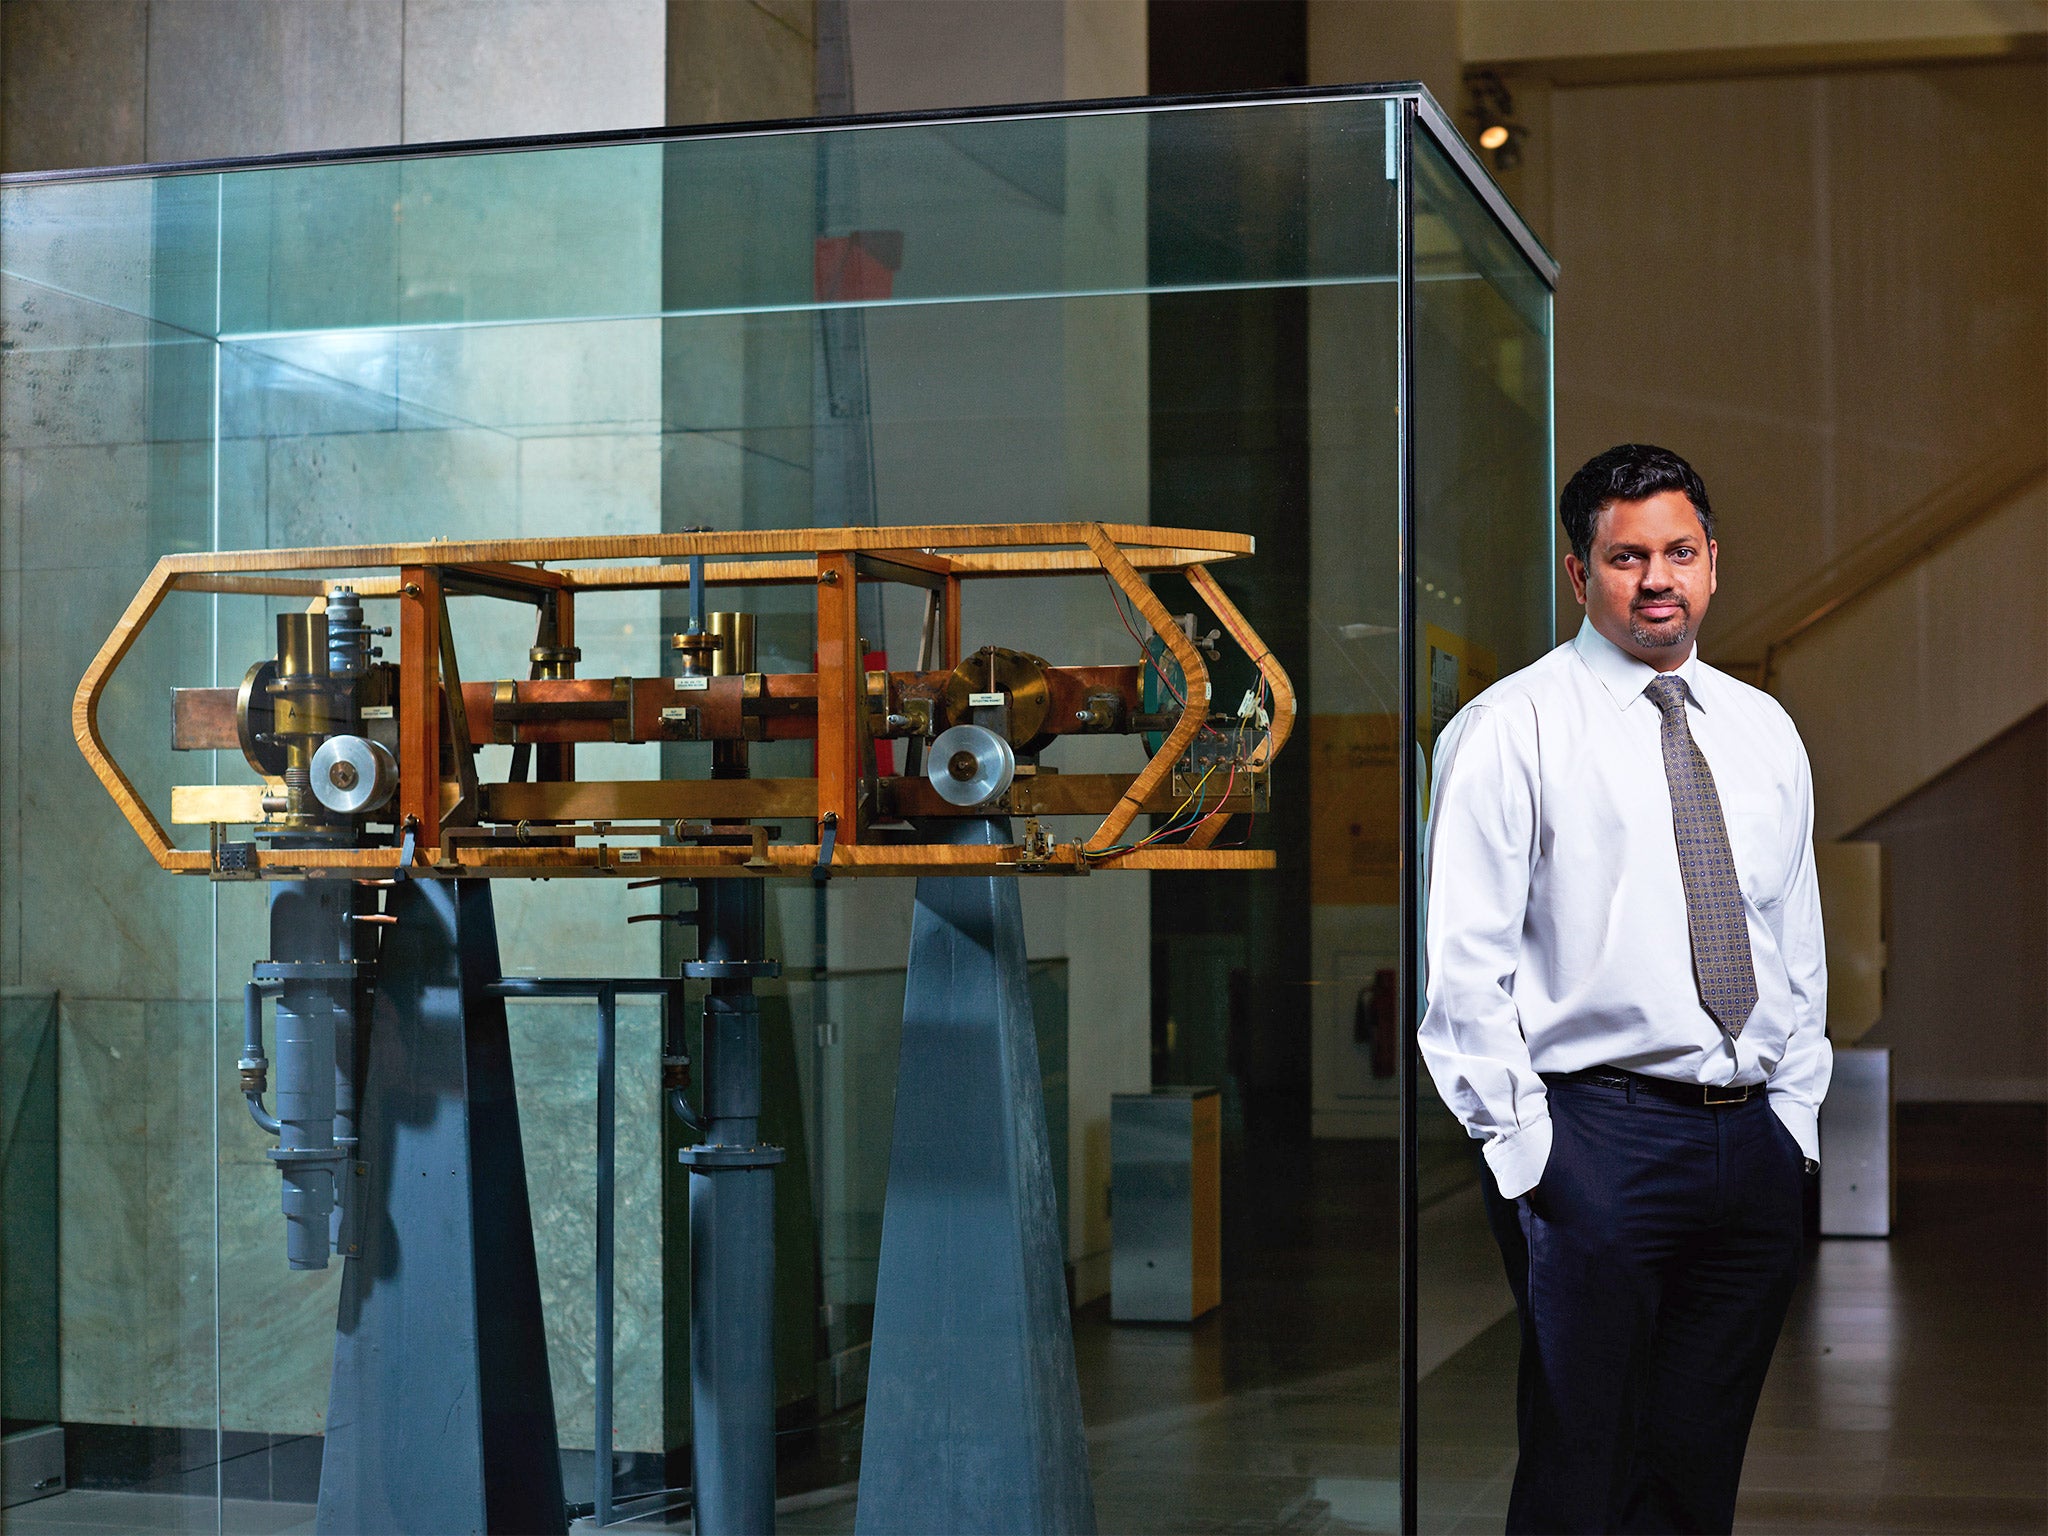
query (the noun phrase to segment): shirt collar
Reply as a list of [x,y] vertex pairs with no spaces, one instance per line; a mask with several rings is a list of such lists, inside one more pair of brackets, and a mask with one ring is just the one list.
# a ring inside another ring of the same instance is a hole
[[[1643,696],[1645,687],[1660,674],[1658,670],[1623,651],[1594,628],[1589,618],[1584,620],[1573,644],[1581,660],[1612,696],[1618,708],[1625,708]],[[1675,672],[1686,684],[1688,694],[1695,706],[1703,707],[1698,686],[1699,664],[1695,645]]]

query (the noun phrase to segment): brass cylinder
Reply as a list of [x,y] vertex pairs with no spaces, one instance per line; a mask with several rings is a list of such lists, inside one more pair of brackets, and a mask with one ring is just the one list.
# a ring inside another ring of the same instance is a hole
[[322,741],[339,728],[339,699],[329,674],[328,625],[325,613],[288,612],[277,615],[277,676],[269,685],[273,719],[270,734],[284,751],[285,810],[282,824],[300,830],[316,829],[325,820],[322,809],[309,790],[310,764]]
[[718,640],[718,647],[711,657],[711,671],[714,676],[742,674],[756,670],[756,616],[750,613],[719,611],[706,614],[707,632]]
[[541,679],[559,680],[571,678],[575,675],[575,665],[581,658],[580,648],[572,646],[537,645],[529,649],[529,659],[536,676]]
[[327,619],[324,613],[286,612],[278,614],[276,619],[278,672],[284,678],[323,676],[327,673],[328,649]]

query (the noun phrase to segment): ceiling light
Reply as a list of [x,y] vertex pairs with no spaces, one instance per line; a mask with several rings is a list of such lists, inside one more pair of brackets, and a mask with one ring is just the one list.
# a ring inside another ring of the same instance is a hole
[[1481,70],[1469,74],[1465,81],[1471,104],[1466,115],[1475,121],[1478,129],[1476,144],[1493,157],[1494,170],[1504,172],[1514,170],[1521,161],[1521,144],[1529,131],[1513,119],[1514,105],[1508,86],[1497,73]]

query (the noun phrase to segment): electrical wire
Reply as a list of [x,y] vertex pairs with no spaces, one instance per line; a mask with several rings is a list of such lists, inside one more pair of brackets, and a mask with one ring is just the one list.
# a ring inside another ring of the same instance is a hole
[[[1249,709],[1241,709],[1228,765],[1229,773],[1215,808],[1207,810],[1207,786],[1224,762],[1212,762],[1195,785],[1168,816],[1165,823],[1143,838],[1098,849],[1081,848],[1083,858],[1101,859],[1142,849],[1171,836],[1191,834],[1218,815],[1226,815],[1240,769],[1248,764],[1244,741],[1254,722],[1264,712],[1268,695],[1267,679],[1262,671],[1257,672]],[[1184,713],[1188,706],[1184,695],[1169,679],[1150,643],[1140,636],[1126,610],[1125,596],[1104,571],[1118,617],[1140,649],[1140,654],[1166,691],[1180,704]],[[1205,722],[1202,731],[1221,740],[1223,734]],[[1249,815],[1244,841],[1248,839],[1257,815]]]
[[[1121,622],[1138,646],[1144,662],[1149,665],[1163,687],[1181,707],[1184,712],[1189,708],[1184,692],[1175,686],[1162,667],[1149,642],[1144,639],[1133,625],[1126,611],[1126,597],[1104,571],[1104,580],[1110,591],[1115,609]],[[1219,734],[1205,721],[1201,729],[1204,733],[1214,735]],[[1163,636],[1159,639],[1163,648],[1165,644]]]
[[1135,842],[1112,845],[1101,849],[1082,849],[1083,855],[1092,859],[1133,851],[1173,831],[1185,829],[1174,824],[1190,804],[1195,802],[1218,765],[1212,765],[1195,787],[1169,815],[1167,824]]

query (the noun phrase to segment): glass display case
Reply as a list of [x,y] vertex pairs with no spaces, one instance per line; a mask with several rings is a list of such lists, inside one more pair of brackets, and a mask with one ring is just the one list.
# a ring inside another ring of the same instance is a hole
[[[1416,1069],[1419,861],[1433,736],[1461,703],[1552,644],[1551,264],[1426,91],[1398,86],[489,143],[12,178],[0,185],[0,827],[0,985],[54,1003],[55,1360],[4,1371],[6,1421],[62,1424],[72,1497],[118,1497],[129,1529],[311,1529],[339,1272],[286,1266],[274,1170],[239,1101],[243,979],[263,951],[261,887],[162,874],[75,746],[72,693],[154,562],[166,554],[321,545],[874,525],[1097,521],[1249,533],[1258,551],[1215,574],[1296,683],[1303,723],[1271,774],[1271,807],[1232,832],[1278,855],[1272,873],[1112,873],[1022,882],[1035,1014],[1072,1296],[1084,1309],[1108,1290],[1109,1096],[1173,1082],[1223,1091],[1225,1305],[1185,1399],[1223,1405],[1246,1383],[1353,1393],[1371,1474],[1300,1490],[1383,1521],[1448,1527],[1493,1496],[1451,1381],[1507,1325],[1469,1148]],[[847,1480],[862,1396],[910,903],[908,880],[771,886],[767,935],[788,979],[764,986],[764,1128],[791,1150],[777,1187],[776,1387],[791,1488]],[[621,1489],[663,1487],[692,1432],[675,1308],[689,1242],[661,1092],[659,1007],[620,999],[615,1465]],[[555,1402],[571,1500],[593,1480],[593,1047],[588,1006],[532,999],[509,1009]],[[100,704],[99,725],[143,800],[169,806],[172,781],[248,782],[239,752],[171,753],[170,690],[233,687],[293,599],[251,587],[166,602]],[[498,882],[506,972],[673,975],[681,932],[622,882]],[[1107,591],[999,579],[966,617],[965,648],[997,643],[1058,661],[1134,660],[1142,647]],[[584,673],[662,676],[684,613],[674,589],[623,594],[579,623]],[[1080,1349],[1091,1429],[1147,1413],[1158,1369],[1097,1338]],[[747,596],[767,671],[811,667],[812,611],[767,586]],[[857,614],[870,667],[919,647],[916,593],[863,584]],[[471,676],[524,676],[532,621],[462,610]],[[615,779],[703,773],[700,744],[599,742],[577,750]],[[1289,1259],[1310,1226],[1342,1257],[1343,1295],[1298,1295]],[[1139,741],[1072,739],[1063,772],[1133,772]],[[1115,1482],[1142,1503],[1142,1463],[1097,1473],[1104,1524],[1125,1528]],[[808,743],[763,741],[757,758],[809,773]],[[1232,704],[1257,678],[1225,655],[1213,695]],[[479,777],[504,779],[514,748],[482,745]],[[1152,583],[1173,614],[1199,608],[1184,581]],[[12,1288],[5,1351],[48,1349],[16,1326]],[[179,847],[207,847],[204,825],[173,825]]]

